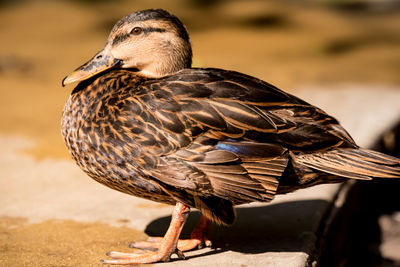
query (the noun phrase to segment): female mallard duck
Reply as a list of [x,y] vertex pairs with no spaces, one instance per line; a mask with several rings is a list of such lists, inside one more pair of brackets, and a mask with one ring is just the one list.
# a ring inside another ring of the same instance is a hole
[[[206,234],[210,221],[228,225],[235,220],[234,205],[258,201],[267,202],[272,200],[276,194],[285,193],[318,184],[343,181],[347,179],[400,178],[400,159],[358,147],[350,136],[335,119],[320,109],[261,80],[237,72],[218,69],[191,68],[192,51],[187,31],[178,18],[164,10],[153,9],[133,13],[123,18],[114,26],[103,50],[63,80],[64,84],[80,81],[73,91],[64,109],[62,121],[62,133],[69,151],[80,167],[91,177],[97,181],[122,192],[175,206],[170,226],[164,238],[135,243],[136,247],[158,250],[139,254],[112,252],[107,254],[114,259],[102,261],[109,264],[149,263],[169,260],[173,252],[182,258],[182,251],[192,249],[208,240]],[[203,215],[190,240],[177,240],[191,207],[199,209]]]

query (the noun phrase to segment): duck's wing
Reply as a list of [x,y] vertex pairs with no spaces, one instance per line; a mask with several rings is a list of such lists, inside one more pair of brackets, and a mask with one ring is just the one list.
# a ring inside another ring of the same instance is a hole
[[224,139],[229,138],[264,143],[274,143],[279,144],[296,152],[313,152],[329,149],[333,147],[357,147],[351,137],[339,124],[336,119],[330,116],[320,109],[261,80],[236,72],[217,69],[187,69],[153,83],[153,88],[173,98],[179,105],[179,114],[186,120],[206,131],[208,136],[213,136],[217,139]]

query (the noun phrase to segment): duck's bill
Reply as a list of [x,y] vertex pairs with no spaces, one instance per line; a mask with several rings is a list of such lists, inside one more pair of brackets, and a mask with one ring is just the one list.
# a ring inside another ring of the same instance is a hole
[[86,63],[78,68],[62,80],[62,86],[64,86],[71,83],[76,82],[82,81],[94,76],[95,75],[108,69],[119,66],[121,64],[121,60],[115,58],[110,55],[105,53],[104,50],[97,54],[90,60]]

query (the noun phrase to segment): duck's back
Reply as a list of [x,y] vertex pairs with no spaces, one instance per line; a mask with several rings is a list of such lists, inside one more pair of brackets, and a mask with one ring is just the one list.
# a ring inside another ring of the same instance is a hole
[[181,113],[186,117],[200,124],[208,127],[207,131],[222,134],[229,138],[249,140],[256,142],[277,143],[296,152],[312,152],[328,149],[332,147],[357,147],[350,135],[340,126],[336,119],[330,116],[320,109],[263,81],[241,73],[217,69],[186,69],[177,73],[154,82],[153,86],[158,91],[162,91],[175,98],[180,103]]

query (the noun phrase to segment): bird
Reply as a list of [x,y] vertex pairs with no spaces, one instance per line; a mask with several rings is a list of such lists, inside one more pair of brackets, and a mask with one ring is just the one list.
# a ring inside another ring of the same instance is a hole
[[[63,138],[72,157],[83,171],[94,180],[120,192],[174,206],[170,225],[163,238],[150,237],[147,241],[134,242],[132,246],[143,250],[138,253],[107,252],[108,259],[101,260],[106,264],[137,264],[169,261],[173,254],[184,260],[184,251],[211,244],[208,232],[211,223],[230,225],[235,221],[235,206],[253,202],[271,202],[277,194],[284,194],[319,184],[343,182],[350,179],[367,180],[375,178],[400,178],[400,159],[371,150],[359,147],[337,120],[319,108],[260,79],[235,71],[213,68],[192,68],[192,47],[187,29],[176,16],[163,9],[148,9],[132,13],[122,18],[114,25],[103,49],[87,62],[62,80],[62,86],[77,82],[64,107],[61,125]],[[178,239],[191,208],[197,208],[202,215],[198,224],[193,231],[190,239]]]

